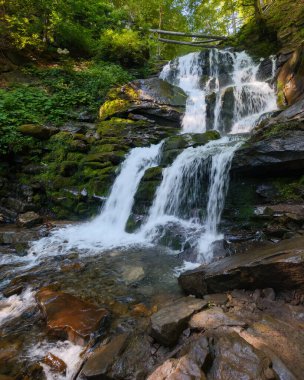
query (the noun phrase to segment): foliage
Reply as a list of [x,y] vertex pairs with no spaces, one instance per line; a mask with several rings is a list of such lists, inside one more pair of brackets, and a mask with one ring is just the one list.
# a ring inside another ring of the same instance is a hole
[[92,113],[96,116],[100,104],[104,99],[107,92],[112,86],[122,84],[132,79],[130,75],[119,66],[112,64],[101,63],[84,65],[84,67],[68,68],[61,67],[40,69],[34,68],[26,70],[27,74],[34,80],[31,84],[13,86],[6,90],[0,88],[0,151],[2,154],[11,151],[18,151],[29,144],[32,140],[24,137],[17,131],[17,127],[23,124],[31,123],[42,124],[50,124],[59,126],[74,115],[78,111],[85,110]]
[[115,31],[110,29],[105,31],[101,38],[100,52],[102,59],[108,60],[122,65],[128,67],[132,67],[143,66],[149,58],[149,41],[141,36],[139,33],[130,29],[124,29],[120,31]]

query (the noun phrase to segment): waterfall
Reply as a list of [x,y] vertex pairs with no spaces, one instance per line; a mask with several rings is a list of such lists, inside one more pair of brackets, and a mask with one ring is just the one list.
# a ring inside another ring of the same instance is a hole
[[[276,97],[274,91],[267,82],[257,80],[257,74],[259,67],[246,52],[237,53],[223,50],[214,49],[200,53],[191,53],[170,62],[165,66],[159,77],[182,88],[188,95],[185,114],[183,120],[183,133],[194,133],[212,129],[217,130],[224,134],[231,133],[248,133],[262,114],[276,109]],[[275,73],[275,60],[272,56],[272,72]],[[208,119],[207,114],[211,115]]]
[[[156,192],[153,203],[145,220],[139,230],[132,234],[126,232],[125,228],[132,209],[137,189],[146,170],[159,164],[162,144],[144,148],[134,148],[127,156],[121,167],[107,200],[98,217],[87,223],[59,229],[34,244],[31,250],[32,254],[51,254],[64,253],[72,249],[99,252],[108,248],[136,244],[163,244],[164,238],[171,233],[178,235],[181,240],[181,248],[190,247],[196,251],[199,263],[212,261],[214,243],[223,237],[218,230],[229,184],[229,171],[234,153],[244,140],[244,134],[250,131],[262,114],[276,109],[276,100],[274,91],[268,83],[270,78],[264,81],[258,80],[259,63],[255,63],[245,52],[237,53],[230,51],[222,51],[214,49],[196,53],[192,53],[169,62],[163,69],[160,75],[162,79],[182,88],[188,95],[181,133],[202,133],[208,130],[218,130],[223,137],[203,146],[189,147],[181,152],[170,166],[163,169],[163,178]],[[276,66],[275,59],[271,58],[272,66],[270,75],[274,75]]]
[[[99,215],[92,221],[82,224],[59,229],[53,233],[50,237],[44,238],[34,243],[31,249],[31,253],[43,252],[49,255],[55,245],[61,253],[65,253],[71,249],[76,248],[83,250],[88,250],[105,249],[124,245],[137,242],[136,237],[125,232],[125,227],[134,202],[134,197],[140,181],[146,170],[158,164],[159,157],[162,143],[148,147],[135,148],[130,151],[122,165],[113,185],[109,196]],[[58,254],[55,250],[54,254]]]

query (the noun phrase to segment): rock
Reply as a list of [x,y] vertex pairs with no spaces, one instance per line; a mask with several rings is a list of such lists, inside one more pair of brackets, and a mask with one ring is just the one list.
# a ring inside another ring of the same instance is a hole
[[145,274],[143,267],[139,266],[125,266],[122,273],[122,277],[123,281],[127,284],[131,284],[142,280],[144,278]]
[[295,50],[289,60],[284,64],[279,73],[277,82],[278,92],[278,97],[280,105],[293,105],[301,96],[304,92],[304,69],[303,71],[304,63],[304,45],[301,45]]
[[239,254],[231,256],[210,264],[207,266],[202,266],[194,270],[186,272],[180,275],[179,282],[183,289],[189,294],[200,296],[210,293],[222,292],[235,289],[256,289],[273,288],[275,291],[300,288],[304,288],[304,238],[300,237],[283,241],[274,245],[266,245],[257,249],[251,249],[245,254]]
[[129,113],[135,114],[139,114],[146,117],[147,119],[159,122],[160,119],[170,124],[174,121],[180,122],[180,118],[185,106],[187,97],[183,90],[158,78],[151,78],[143,80],[136,80],[118,89],[111,90],[108,95],[108,100],[101,106],[99,114],[101,120],[105,120],[114,116],[123,117],[127,117]]
[[206,329],[206,330],[211,329],[216,329],[220,327],[234,326],[238,326],[245,327],[246,323],[238,319],[233,316],[229,316],[229,313],[224,313],[220,307],[215,307],[202,311],[192,316],[189,322],[190,328],[195,329],[201,330]]
[[263,59],[259,66],[258,70],[256,74],[256,78],[257,80],[263,82],[272,79],[273,73],[273,62],[271,58],[267,58]]
[[209,354],[209,349],[208,342],[206,337],[199,337],[198,339],[190,341],[190,342],[186,348],[184,348],[180,358],[176,359],[169,359],[156,369],[146,380],[177,380],[181,379],[186,380],[202,380],[207,379],[202,369]]
[[198,365],[187,358],[183,357],[179,359],[169,359],[166,361],[151,374],[146,380],[177,380],[181,379],[186,380],[205,380],[207,379],[205,375],[201,369]]
[[21,214],[18,216],[17,223],[18,226],[23,227],[30,228],[34,226],[42,223],[43,221],[42,217],[37,214],[37,213],[30,211],[23,214]]
[[213,380],[239,379],[254,380],[274,380],[278,378],[271,367],[271,361],[266,355],[252,346],[236,334],[231,333],[215,339],[213,350],[214,360],[209,373],[208,371],[208,379]]
[[89,357],[82,369],[81,375],[86,379],[90,379],[103,378],[111,367],[114,362],[119,356],[125,347],[129,334],[122,334],[115,337],[107,344],[96,349]]
[[10,286],[4,290],[3,291],[3,295],[8,298],[9,297],[13,295],[17,295],[21,294],[24,288],[24,285],[22,284],[16,284],[18,285],[14,285]]
[[59,129],[57,128],[46,126],[37,125],[31,124],[27,124],[19,127],[18,129],[22,134],[37,138],[42,140],[46,140],[48,139],[55,134],[59,133]]
[[61,359],[51,353],[49,353],[42,359],[43,363],[50,367],[52,371],[59,373],[65,373],[67,366],[65,362]]
[[151,342],[151,338],[145,334],[141,334],[137,335],[134,335],[127,339],[127,345],[123,352],[116,359],[112,366],[111,370],[108,371],[107,375],[109,379],[128,379],[141,380],[146,378],[147,374],[151,372],[156,363],[156,361],[153,355],[151,355],[152,348]]
[[209,301],[207,302],[213,304],[218,305],[223,305],[227,303],[228,299],[228,298],[227,294],[221,293],[218,293],[214,294],[208,294],[203,297],[204,300]]
[[194,313],[199,311],[207,305],[207,301],[201,300],[196,299],[191,297],[186,297],[178,300],[173,303],[168,305],[160,310],[156,313],[152,315],[151,320],[151,335],[160,343],[164,345],[168,346],[172,345],[176,343],[182,331],[186,328],[187,322]]
[[244,146],[237,150],[233,159],[231,169],[232,173],[237,173],[243,176],[249,176],[253,177],[264,176],[271,174],[274,175],[276,174],[281,175],[286,172],[290,175],[292,172],[303,173],[304,167],[304,130],[286,130],[282,129],[282,134],[278,133],[271,136],[264,136],[260,141],[249,140]]
[[276,297],[274,290],[271,288],[265,288],[267,289],[263,289],[263,296],[267,299],[271,301],[274,301]]
[[101,308],[81,300],[69,294],[47,288],[43,288],[36,294],[36,298],[39,305],[40,306],[47,321],[47,328],[51,333],[68,339],[76,344],[84,345],[89,339],[91,334],[97,333],[100,328],[104,326],[109,316],[108,310]]

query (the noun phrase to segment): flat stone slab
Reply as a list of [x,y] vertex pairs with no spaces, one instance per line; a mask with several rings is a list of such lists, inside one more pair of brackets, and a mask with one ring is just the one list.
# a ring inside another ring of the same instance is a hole
[[203,309],[208,303],[208,301],[202,300],[197,299],[192,297],[185,297],[175,301],[174,303],[170,304],[159,310],[159,311],[152,315],[151,320],[152,327],[151,328],[151,335],[160,343],[167,346],[170,346],[176,343],[178,339],[180,334],[186,327],[188,321],[193,314]]
[[200,312],[192,316],[189,322],[189,328],[202,330],[203,329],[216,329],[220,327],[235,326],[239,326],[243,327],[247,324],[245,322],[238,319],[234,315],[229,316],[229,314],[224,312],[220,307],[215,307]]
[[36,295],[36,299],[47,321],[47,327],[51,333],[58,335],[75,343],[82,345],[86,344],[90,337],[90,335],[96,332],[103,326],[107,319],[109,314],[107,310],[96,306],[81,300],[74,296],[69,294],[45,288],[39,291]]
[[92,379],[101,378],[105,375],[119,355],[125,347],[128,336],[128,334],[120,334],[112,339],[109,343],[96,349],[88,359],[83,368],[81,374],[86,379]]
[[179,283],[186,293],[198,296],[203,296],[209,293],[223,292],[235,289],[259,289],[272,288],[275,290],[286,290],[300,288],[304,288],[304,237],[284,240],[277,244],[273,245],[266,245],[257,249],[253,249],[243,254],[231,256],[210,264],[207,266],[202,266],[194,270],[185,272],[179,276]]

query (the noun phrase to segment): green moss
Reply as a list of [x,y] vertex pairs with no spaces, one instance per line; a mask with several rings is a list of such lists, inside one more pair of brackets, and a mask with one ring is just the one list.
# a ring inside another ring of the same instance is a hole
[[101,107],[99,111],[99,116],[100,120],[104,120],[108,119],[115,114],[124,113],[127,111],[130,106],[130,102],[127,100],[120,99],[117,99],[113,100],[109,100],[104,103]]
[[273,185],[275,186],[279,193],[279,195],[277,199],[279,201],[301,201],[301,203],[304,199],[304,175],[297,180],[293,180],[291,181],[287,179],[283,179],[275,181],[274,181]]

